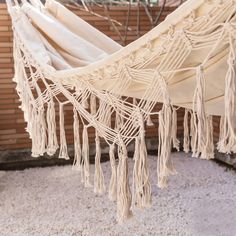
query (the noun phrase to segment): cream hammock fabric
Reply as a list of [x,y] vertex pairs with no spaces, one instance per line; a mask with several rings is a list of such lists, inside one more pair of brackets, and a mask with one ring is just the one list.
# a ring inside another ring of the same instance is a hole
[[[136,41],[123,48],[119,45],[53,0],[47,0],[45,7],[37,0],[13,4],[8,0],[8,8],[12,18],[14,37],[15,80],[29,134],[32,141],[32,156],[37,157],[46,153],[52,156],[59,147],[59,158],[68,159],[66,138],[64,127],[64,112],[66,103],[72,105],[74,114],[74,168],[81,170],[81,178],[86,187],[93,185],[95,193],[105,193],[104,177],[100,163],[101,152],[100,143],[102,137],[110,148],[110,158],[112,174],[108,190],[110,199],[117,201],[117,214],[119,223],[131,215],[133,206],[144,208],[151,205],[151,186],[149,178],[145,140],[145,126],[151,115],[155,115],[159,118],[157,172],[157,184],[160,188],[167,186],[167,177],[175,172],[170,156],[171,147],[179,148],[179,141],[176,136],[177,122],[176,110],[180,107],[185,107],[184,126],[184,152],[192,151],[194,157],[206,159],[213,158],[214,153],[212,115],[221,115],[220,139],[216,148],[221,152],[236,152],[236,138],[234,130],[235,112],[235,91],[236,7],[236,0],[221,0],[203,1],[189,0],[168,17],[165,21]],[[96,131],[96,148],[94,181],[90,179],[88,129],[93,126]],[[128,177],[127,145],[134,141],[135,145],[133,177],[133,187],[131,192]],[[154,113],[153,108],[159,102],[163,103],[162,109]],[[56,121],[55,108],[59,104],[59,121]],[[60,131],[60,136],[58,141],[56,130],[58,124]],[[116,149],[119,157],[118,166],[115,159]],[[79,129],[83,130],[81,137]]]

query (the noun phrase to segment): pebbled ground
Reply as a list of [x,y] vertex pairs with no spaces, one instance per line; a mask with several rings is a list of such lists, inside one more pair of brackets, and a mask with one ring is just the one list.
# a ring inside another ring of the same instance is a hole
[[[156,187],[156,157],[150,155],[149,162],[153,195],[153,203],[151,208],[144,210],[134,209],[134,217],[120,226],[116,221],[116,204],[108,200],[107,194],[103,196],[94,195],[92,188],[85,189],[80,182],[80,173],[71,170],[71,166],[30,169],[21,171],[0,172],[0,236],[7,236],[110,236],[168,236],[231,236],[236,235],[236,172],[228,170],[213,162],[192,158],[188,154],[180,153],[172,153],[178,175],[170,177],[170,183],[167,189],[161,190]],[[103,163],[102,165],[107,185],[110,177],[110,163]],[[90,166],[93,174],[94,166]],[[132,165],[132,159],[129,164]]]

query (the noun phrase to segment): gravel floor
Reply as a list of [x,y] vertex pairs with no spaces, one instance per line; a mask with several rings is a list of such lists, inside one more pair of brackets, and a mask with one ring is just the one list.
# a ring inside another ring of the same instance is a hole
[[[56,235],[63,236],[119,236],[147,236],[151,235],[160,236],[173,235],[182,236],[188,235],[197,236],[236,236],[236,173],[218,165],[214,162],[195,159],[183,153],[173,153],[173,159],[179,175],[171,177],[169,187],[164,190],[158,189],[155,184],[156,176],[156,157],[150,156],[149,161],[153,194],[153,204],[150,209],[142,210],[134,209],[134,217],[120,226],[116,221],[116,204],[109,201],[107,196],[96,196],[91,188],[86,190],[80,182],[80,176],[78,172],[72,171],[70,166],[32,169],[21,171],[0,172],[0,236],[52,236]],[[109,163],[104,163],[103,168],[107,184],[110,177]],[[91,166],[92,172],[95,166]]]

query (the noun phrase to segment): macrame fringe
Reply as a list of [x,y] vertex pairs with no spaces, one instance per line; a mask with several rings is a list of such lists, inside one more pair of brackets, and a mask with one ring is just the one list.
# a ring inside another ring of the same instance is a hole
[[138,184],[136,184],[136,177],[137,173],[136,169],[137,164],[137,160],[139,160],[140,152],[140,137],[136,137],[134,143],[134,147],[133,162],[134,160],[133,174],[132,191],[133,200],[132,205],[136,205],[137,204],[136,195],[136,190],[138,189],[135,189]]
[[126,147],[121,138],[120,139],[120,146],[118,151],[119,157],[119,163],[117,169],[117,219],[119,223],[123,222],[126,219],[130,218],[132,215],[131,206],[132,198],[130,189],[129,185],[128,170],[128,156]]
[[177,137],[177,112],[176,108],[173,107],[172,110],[172,128],[171,132],[172,136],[172,144],[174,148],[178,151],[180,150],[180,142]]
[[157,183],[158,187],[162,188],[167,187],[167,179],[169,175],[177,173],[176,172],[173,166],[173,164],[171,158],[171,137],[172,121],[171,108],[169,105],[163,104],[163,108],[162,109],[159,113],[159,131],[158,129],[159,135],[158,156],[157,168],[158,174],[158,179]]
[[[64,95],[68,102],[77,106],[78,110],[89,125],[93,126],[110,142],[119,142],[119,163],[116,171],[115,150],[115,144],[110,145],[110,156],[112,172],[109,190],[109,198],[113,200],[117,199],[118,220],[121,222],[132,215],[131,208],[132,197],[129,187],[127,150],[124,141],[120,136],[116,137],[117,131],[121,130],[126,141],[130,141],[139,129],[136,125],[135,106],[150,114],[153,102],[163,101],[164,105],[159,114],[159,127],[158,134],[159,138],[158,159],[157,167],[158,171],[158,187],[167,187],[167,177],[175,172],[170,156],[171,144],[179,151],[179,141],[177,137],[177,117],[176,108],[172,110],[166,82],[178,74],[188,74],[191,68],[186,67],[185,62],[191,55],[195,57],[200,51],[209,50],[208,55],[202,55],[203,65],[207,62],[210,69],[217,65],[215,59],[218,52],[229,48],[228,71],[225,80],[225,113],[221,118],[218,151],[227,153],[236,152],[235,115],[236,90],[235,55],[235,42],[234,21],[231,21],[235,14],[235,1],[226,0],[211,1],[212,5],[205,6],[204,0],[199,6],[204,10],[200,11],[186,7],[186,10],[193,13],[185,12],[186,17],[176,29],[173,24],[159,38],[159,42],[155,43],[156,38],[152,34],[150,42],[143,43],[137,42],[136,46],[131,48],[130,56],[119,58],[114,57],[110,64],[105,60],[97,69],[80,73],[73,70],[55,77],[55,73],[58,68],[51,68],[38,57],[34,47],[27,47],[25,35],[20,29],[23,25],[20,19],[25,15],[18,2],[12,5],[10,0],[7,3],[9,12],[12,18],[14,37],[14,59],[16,89],[22,103],[21,107],[24,112],[24,119],[28,122],[27,129],[32,140],[32,156],[37,157],[47,152],[50,156],[54,154],[58,147],[58,143],[56,130],[55,105],[53,101],[60,94]],[[194,156],[209,159],[213,158],[214,150],[212,117],[205,114],[205,80],[202,66],[198,66],[196,73],[196,87],[193,99],[193,112],[191,112],[190,129],[191,143],[189,136],[188,114],[191,111],[185,110],[184,123],[184,151],[188,153],[190,144]],[[147,154],[144,137],[143,120],[139,136],[136,140],[134,157],[135,201],[140,208],[151,204],[151,187],[149,181],[147,165]],[[82,178],[86,186],[90,186],[88,126],[84,125],[83,130],[83,145],[81,151],[78,114],[74,108],[74,132],[75,154],[74,166],[81,170]],[[105,191],[104,180],[100,161],[101,155],[100,138],[96,132],[96,146],[94,190],[99,193]],[[64,107],[66,103],[59,103],[60,149],[59,158],[69,159],[64,124]],[[122,94],[127,94],[134,85],[133,91],[140,97],[138,104],[134,98],[132,106],[126,96],[123,100]],[[30,30],[26,31],[30,39],[34,37],[36,43],[40,43],[35,36],[35,26]],[[115,128],[111,127],[111,114],[116,111]],[[103,91],[98,84],[101,77],[104,83],[110,78]],[[147,126],[153,125],[150,115],[147,119]],[[30,19],[25,18],[24,23],[31,27]],[[89,98],[90,100],[90,110],[84,111],[78,103],[82,104],[85,109],[89,109]],[[229,47],[224,40],[229,33]],[[145,68],[157,67],[155,73]],[[97,115],[96,102],[100,102],[99,112]],[[161,78],[159,88],[159,79],[153,78],[157,73]],[[138,85],[144,89],[139,91],[134,87]],[[38,6],[35,0],[31,0],[34,6]],[[161,74],[169,76],[166,81]],[[212,28],[213,22],[217,23],[217,27]],[[45,104],[48,104],[47,111],[45,116]],[[163,100],[159,94],[163,93]],[[50,75],[47,80],[45,75]],[[192,66],[196,64],[194,59]],[[217,74],[217,70],[211,74]],[[44,39],[41,46],[45,44]],[[179,23],[178,18],[175,23]]]
[[134,166],[134,174],[135,192],[134,196],[135,200],[135,203],[138,208],[143,208],[150,207],[151,205],[151,185],[149,179],[149,173],[147,163],[147,153],[145,141],[144,129],[142,128],[140,129],[141,136],[140,138],[136,138],[135,142],[135,146],[134,161],[135,161]]
[[57,138],[56,127],[55,110],[55,105],[53,101],[51,101],[48,103],[47,116],[47,121],[48,137],[47,154],[51,156],[54,155],[59,146],[58,143]]
[[99,194],[103,194],[105,191],[104,177],[101,165],[101,154],[100,139],[98,133],[96,132],[95,142],[96,144],[96,148],[95,163],[95,167],[94,184],[94,192]]
[[109,148],[109,153],[111,168],[111,177],[109,185],[109,198],[111,201],[115,201],[117,197],[117,172],[116,168],[115,151],[115,144],[111,144]]
[[31,119],[30,117],[31,122],[30,133],[31,133],[32,145],[32,156],[34,157],[38,157],[44,155],[45,151],[46,153],[47,139],[46,124],[44,114],[44,108],[42,107],[38,109],[38,112],[34,107],[32,110]]
[[39,114],[38,119],[39,117],[39,123],[41,128],[40,129],[40,134],[41,140],[40,147],[39,151],[40,149],[40,155],[44,155],[44,152],[45,154],[47,147],[46,149],[47,145],[47,128],[45,118],[45,112],[43,106],[40,110],[39,108]]
[[201,158],[204,159],[209,160],[214,158],[214,150],[213,133],[213,123],[212,116],[208,116],[207,118],[206,129],[206,143],[203,152],[201,154]]
[[73,169],[81,171],[82,169],[82,155],[80,139],[79,126],[79,121],[77,111],[74,107],[74,121],[73,125],[74,137],[74,156]]
[[166,82],[162,75],[158,75],[160,76],[159,85],[162,92],[163,100],[163,104],[162,109],[159,113],[159,125],[158,132],[159,142],[158,147],[157,174],[158,175],[157,182],[157,186],[161,188],[167,187],[168,177],[169,175],[177,173],[175,172],[171,158],[171,152],[172,130],[172,112],[170,102],[170,98]]
[[90,182],[90,170],[89,153],[89,145],[88,134],[87,127],[88,126],[84,125],[83,132],[83,142],[82,147],[83,169],[83,176],[82,180],[84,181],[85,187],[90,187],[92,186]]
[[197,67],[196,76],[196,88],[194,93],[193,102],[193,113],[196,113],[196,117],[194,114],[193,119],[195,133],[193,149],[192,149],[194,158],[195,157],[199,157],[201,153],[203,153],[205,148],[206,142],[206,128],[207,120],[205,110],[205,103],[204,99],[205,95],[205,79],[202,66]]
[[184,120],[184,125],[183,123],[184,129],[184,134],[183,149],[185,153],[189,153],[190,149],[190,144],[189,131],[188,118],[189,110],[187,109],[185,109]]
[[196,87],[194,95],[193,104],[193,110],[191,118],[191,146],[193,154],[193,157],[199,157],[202,159],[210,159],[214,158],[214,150],[213,135],[213,131],[212,116],[206,116],[205,109],[205,103],[204,99],[205,95],[205,80],[202,66],[197,67],[196,83]]
[[67,146],[66,138],[65,134],[64,115],[64,105],[63,103],[59,103],[59,107],[60,123],[60,145],[59,158],[65,159],[68,160],[70,159],[68,155]]
[[226,75],[225,84],[225,96],[224,100],[225,104],[225,116],[223,120],[222,118],[221,129],[221,136],[217,147],[219,152],[228,153],[232,153],[230,152],[236,153],[236,136],[235,132],[236,124],[235,119],[236,121],[236,110],[235,106],[236,98],[236,82],[235,61],[236,59],[234,47],[234,43],[232,38],[233,36],[230,39],[230,51],[228,61],[228,65],[229,67]]
[[[32,147],[31,151],[32,153],[32,157],[39,157],[40,155],[40,153],[38,149],[39,147],[39,141],[38,137],[37,132],[40,132],[39,128],[39,124],[37,124],[37,113],[36,109],[32,109],[29,122],[28,123],[28,131],[30,134],[30,138],[32,143]],[[34,130],[33,128],[34,126]]]
[[192,157],[196,157],[196,146],[197,134],[196,130],[197,128],[197,124],[195,124],[196,120],[196,116],[195,118],[196,114],[192,111],[190,111],[191,116],[190,123],[190,134],[191,140],[190,144],[192,153]]
[[220,118],[219,133],[219,140],[217,144],[217,149],[219,152],[223,152],[221,151],[225,150],[224,135],[225,131],[224,130],[225,116],[221,116]]

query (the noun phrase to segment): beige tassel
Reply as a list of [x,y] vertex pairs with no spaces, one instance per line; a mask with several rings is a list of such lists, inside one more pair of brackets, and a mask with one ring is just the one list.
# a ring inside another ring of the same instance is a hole
[[172,129],[172,113],[170,103],[170,98],[166,82],[164,78],[160,76],[160,84],[163,96],[163,105],[162,109],[159,113],[159,126],[158,131],[159,135],[158,156],[157,167],[158,175],[157,186],[161,188],[167,187],[167,179],[169,175],[177,173],[175,172],[171,158],[171,143],[172,137],[171,133]]
[[195,141],[197,144],[196,150],[194,154],[194,156],[199,157],[200,153],[204,152],[204,148],[206,143],[206,123],[207,123],[205,111],[205,103],[204,99],[205,95],[205,80],[203,72],[203,68],[204,67],[200,66],[197,68],[196,81],[196,87],[193,99],[193,112],[196,112],[197,120],[196,122],[196,117],[194,116],[195,119],[194,124],[198,123],[197,124],[196,133],[197,131],[197,143],[195,139]]
[[214,157],[214,150],[213,135],[213,131],[212,116],[208,116],[207,118],[206,135],[206,142],[203,152],[201,154],[201,159],[207,159],[207,160],[215,158]]
[[184,137],[183,148],[185,153],[189,153],[190,150],[189,146],[190,147],[189,131],[188,119],[188,115],[189,111],[188,109],[185,109],[184,120],[184,125],[183,123],[184,129]]
[[54,155],[59,146],[58,145],[56,129],[55,111],[54,105],[55,107],[55,105],[53,101],[51,101],[48,103],[47,116],[47,121],[48,137],[47,154],[51,156],[52,155]]
[[197,131],[196,133],[197,126],[196,119],[196,115],[195,113],[191,111],[190,129],[190,134],[191,140],[190,144],[191,144],[192,157],[197,157]]
[[173,107],[172,116],[172,129],[171,134],[172,132],[172,143],[174,148],[178,151],[180,150],[179,146],[180,142],[177,138],[177,112],[176,108]]
[[47,150],[47,130],[46,132],[47,128],[45,118],[45,114],[44,109],[43,107],[39,109],[38,120],[39,118],[38,122],[40,129],[40,133],[39,138],[40,136],[39,145],[40,154],[42,157]]
[[80,140],[79,125],[79,121],[77,111],[75,107],[74,109],[74,121],[73,125],[74,135],[74,156],[73,169],[75,169],[81,171],[82,169],[82,165],[81,160],[82,162],[82,156]]
[[41,129],[38,117],[38,112],[37,112],[35,107],[34,109],[33,107],[32,112],[29,122],[30,125],[29,126],[30,137],[32,141],[32,157],[39,157],[40,155],[41,150],[40,149],[40,132],[41,134],[40,127]]
[[[37,157],[39,156],[38,147],[37,131],[38,131],[37,129],[38,125],[37,127],[37,122],[36,115],[37,117],[37,112],[35,108],[32,108],[32,109],[28,123],[27,131],[29,132],[31,141],[32,143],[32,150],[31,148],[32,153],[32,157]],[[34,129],[32,128],[33,126],[34,128]]]
[[117,218],[119,223],[123,222],[124,220],[129,218],[132,216],[131,205],[132,200],[131,193],[129,185],[128,168],[128,156],[126,147],[121,138],[119,138],[120,143],[119,152],[118,150],[119,156],[119,162],[117,170]]
[[85,187],[90,187],[92,186],[90,182],[90,170],[89,153],[89,144],[88,135],[87,126],[84,125],[83,132],[83,142],[82,149],[83,165],[84,181]]
[[100,139],[97,132],[96,131],[96,136],[95,140],[96,146],[95,165],[94,185],[94,192],[100,194],[104,193],[105,191],[104,177],[101,165],[101,154]]
[[60,145],[59,158],[65,159],[68,160],[70,159],[68,155],[67,146],[66,138],[65,134],[64,123],[64,111],[63,107],[64,105],[65,104],[61,103],[59,105],[60,122]]
[[136,205],[137,204],[136,195],[135,189],[137,184],[136,183],[137,167],[137,161],[139,160],[140,152],[140,137],[136,137],[134,143],[134,150],[133,159],[134,163],[133,172],[132,193],[133,199],[132,206]]
[[109,187],[109,198],[111,201],[115,201],[117,197],[117,173],[116,168],[115,151],[115,144],[111,144],[113,145],[110,145],[109,153],[111,166],[111,177]]
[[143,121],[142,122],[140,132],[141,136],[140,138],[136,138],[135,145],[135,151],[134,158],[135,162],[134,167],[135,193],[134,198],[135,196],[135,202],[137,206],[137,207],[141,208],[150,207],[151,205],[151,185],[149,179],[149,173],[147,163],[147,152],[146,148]]
[[44,108],[42,107],[43,108],[39,108],[38,111],[34,108],[32,109],[32,113],[31,115],[29,129],[31,134],[32,144],[32,155],[33,157],[37,157],[41,156],[46,152],[47,140],[46,126],[44,114]]
[[224,98],[225,106],[225,114],[222,132],[220,143],[218,145],[218,150],[221,152],[229,153],[233,152],[236,153],[236,137],[235,130],[236,110],[235,106],[236,98],[236,83],[235,62],[236,59],[235,56],[234,44],[232,36],[231,35],[230,42],[230,52],[228,61],[228,65],[229,67],[226,75],[225,84],[225,100]]
[[171,130],[172,126],[171,121],[172,121],[171,112],[171,107],[168,105],[164,104],[162,109],[159,113],[159,136],[158,157],[158,162],[157,166],[158,174],[158,181],[157,183],[158,187],[162,188],[167,187],[167,179],[169,175],[177,173],[174,169],[173,164],[171,158]]
[[140,155],[140,147],[139,149],[140,143],[140,138],[138,137],[135,138],[134,147],[134,152],[133,159],[134,161],[137,160]]

